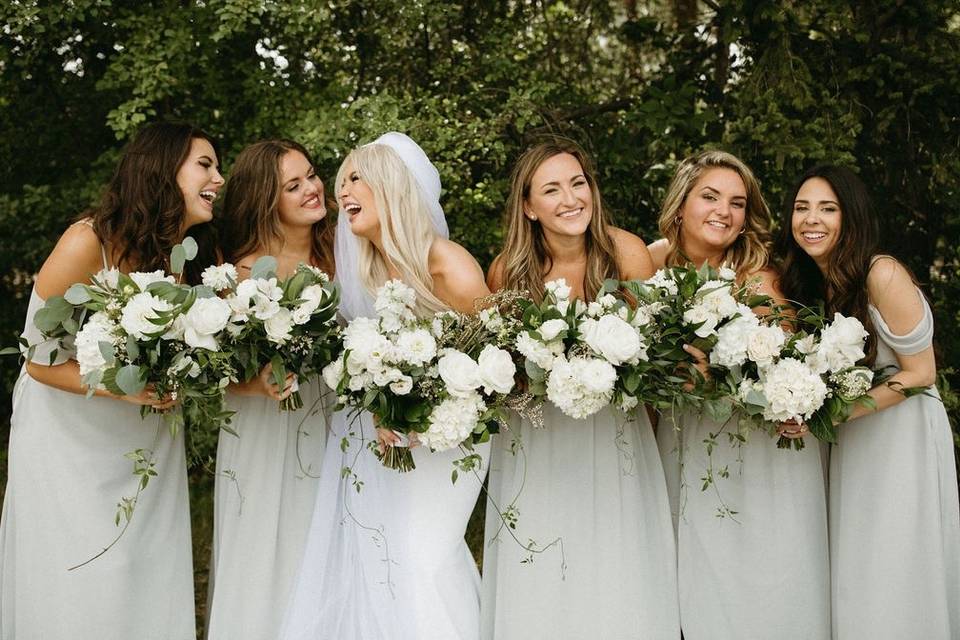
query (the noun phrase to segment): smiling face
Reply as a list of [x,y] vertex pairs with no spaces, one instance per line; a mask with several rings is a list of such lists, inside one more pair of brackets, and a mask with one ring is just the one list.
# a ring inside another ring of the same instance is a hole
[[343,179],[339,189],[338,198],[341,211],[346,212],[352,233],[375,243],[379,241],[381,230],[379,212],[373,192],[356,170],[353,163],[349,163],[342,170]]
[[745,224],[747,201],[747,194],[743,179],[732,169],[717,167],[705,170],[694,184],[685,199],[678,216],[681,225],[680,238],[681,247],[692,254],[703,255],[723,252],[735,242]]
[[280,224],[293,227],[300,226],[311,226],[325,217],[327,212],[324,201],[324,188],[322,182],[306,157],[300,151],[290,150],[280,160],[280,195],[278,205]]
[[580,163],[574,156],[568,153],[559,153],[542,162],[531,177],[529,193],[524,202],[524,215],[529,219],[539,222],[546,236],[582,236],[589,226],[593,212],[593,198],[591,189]]
[[831,255],[839,239],[842,227],[842,212],[837,195],[828,181],[819,177],[814,177],[805,181],[800,188],[794,201],[791,222],[792,235],[797,244],[811,257],[821,270],[825,270]]
[[225,180],[220,173],[216,153],[208,140],[201,138],[193,138],[187,157],[177,172],[176,179],[184,198],[185,208],[183,227],[187,229],[197,224],[208,222],[213,219],[213,203]]

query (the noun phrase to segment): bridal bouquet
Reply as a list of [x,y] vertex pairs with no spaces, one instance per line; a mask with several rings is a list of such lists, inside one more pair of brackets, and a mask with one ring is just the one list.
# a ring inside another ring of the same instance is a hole
[[[229,320],[226,326],[233,358],[244,379],[249,380],[256,376],[265,363],[270,363],[274,381],[282,390],[288,372],[293,372],[300,381],[317,375],[336,357],[341,345],[340,329],[336,317],[340,294],[323,271],[302,263],[293,275],[283,281],[276,277],[276,260],[269,256],[259,258],[251,269],[251,277],[238,283],[236,269],[229,264],[208,268],[203,275],[204,283],[225,297]],[[297,410],[303,406],[302,397],[296,387],[292,394],[280,402],[280,410]]]
[[[669,408],[681,403],[702,407],[715,419],[722,420],[731,415],[732,407],[720,392],[693,367],[690,356],[682,347],[689,344],[709,354],[712,362],[718,356],[714,354],[721,336],[731,324],[759,322],[752,308],[770,304],[770,297],[755,294],[751,285],[740,285],[735,280],[735,272],[727,268],[714,269],[704,264],[702,268],[676,267],[661,269],[646,281],[626,281],[617,285],[636,304],[635,315],[649,328],[648,359],[661,373],[657,385],[644,401],[656,407]],[[685,386],[691,379],[697,383],[695,390],[688,390]]]
[[[796,326],[811,328],[812,332],[801,329],[791,335],[777,325],[767,325],[744,317],[722,329],[715,349],[711,354],[711,362],[726,368],[724,384],[737,399],[739,409],[754,419],[776,424],[787,421],[806,422],[815,438],[836,443],[836,425],[846,420],[855,403],[873,404],[867,393],[873,384],[873,371],[855,363],[864,357],[864,347],[867,334],[859,320],[836,313],[829,324],[814,310],[804,308],[795,320]],[[804,440],[781,437],[777,444],[781,448],[803,449]]]
[[580,419],[593,415],[612,402],[627,412],[648,397],[654,378],[648,356],[650,317],[611,293],[617,286],[616,282],[607,283],[597,300],[588,304],[570,300],[571,289],[562,278],[546,283],[544,300],[538,304],[528,300],[524,303],[523,326],[516,339],[516,349],[525,359],[524,365],[529,382],[529,391],[535,396],[545,396],[568,417]]
[[[169,396],[178,401],[178,410],[164,414],[174,432],[184,424],[191,428],[219,429],[228,423],[231,413],[224,409],[224,389],[236,375],[228,356],[219,350],[230,315],[230,308],[207,287],[182,285],[164,271],[124,273],[110,269],[94,274],[90,284],[74,284],[60,297],[51,297],[35,316],[34,323],[47,339],[56,340],[62,349],[72,340],[83,381],[91,396],[96,388],[104,388],[114,394],[136,396],[149,384],[159,397]],[[196,243],[189,237],[171,251],[171,269],[175,275],[182,272],[184,262],[196,256]],[[55,349],[50,357],[52,363],[58,355]],[[151,410],[145,405],[141,410],[144,415]]]
[[[468,450],[476,443],[486,442],[499,429],[507,396],[513,390],[516,367],[506,346],[512,341],[518,321],[515,317],[516,303],[510,295],[492,297],[493,306],[471,315],[443,311],[429,319],[417,318],[414,313],[416,293],[400,281],[391,280],[378,291],[375,306],[377,318],[356,318],[343,330],[343,353],[323,370],[323,376],[328,386],[338,393],[338,407],[350,406],[371,412],[379,426],[407,436],[411,443],[419,442],[434,451],[443,451],[461,447]],[[408,446],[394,446],[377,453],[384,465],[402,472],[416,468]],[[454,480],[458,469],[465,471],[480,463],[477,456],[469,455],[455,463]]]

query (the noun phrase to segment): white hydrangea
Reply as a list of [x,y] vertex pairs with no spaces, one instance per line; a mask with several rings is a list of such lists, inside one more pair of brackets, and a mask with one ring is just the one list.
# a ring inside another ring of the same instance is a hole
[[173,307],[170,303],[147,292],[143,292],[133,295],[124,306],[121,315],[120,324],[126,333],[138,340],[148,339],[148,334],[154,334],[165,331],[167,324],[155,324],[149,320],[159,318],[158,312],[170,311]]
[[428,419],[429,425],[427,431],[418,435],[420,442],[434,451],[444,451],[453,449],[469,438],[476,427],[480,417],[486,409],[485,404],[478,393],[474,392],[461,397],[452,396],[445,399],[433,409]]
[[811,417],[815,411],[821,407],[827,396],[828,390],[821,377],[803,363],[793,358],[785,358],[772,365],[761,370],[761,379],[763,386],[763,393],[767,401],[763,414],[764,419],[773,422],[783,422],[789,420],[803,421]]
[[238,279],[238,274],[235,266],[229,263],[225,263],[221,265],[213,265],[206,268],[201,275],[202,283],[217,292],[232,288],[236,283]]
[[81,375],[85,375],[91,372],[106,369],[106,362],[100,349],[100,342],[114,343],[116,335],[117,326],[105,312],[96,312],[89,317],[76,335],[75,340],[76,356]]
[[554,365],[547,382],[547,398],[566,415],[576,419],[582,419],[594,414],[610,403],[617,378],[615,368],[608,362],[601,359],[576,356],[567,360],[564,356],[556,357]]

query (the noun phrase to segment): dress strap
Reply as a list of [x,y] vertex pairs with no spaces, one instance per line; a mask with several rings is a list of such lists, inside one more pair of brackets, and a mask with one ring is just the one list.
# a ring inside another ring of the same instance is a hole
[[877,309],[872,305],[868,305],[868,310],[874,323],[878,337],[890,347],[896,353],[902,355],[913,355],[926,349],[932,345],[934,330],[934,324],[932,311],[921,291],[917,288],[916,293],[920,300],[923,307],[923,318],[909,331],[901,336],[893,333]]
[[[112,267],[109,262],[106,250],[106,244],[98,235],[98,240],[100,240],[100,246],[102,262],[102,266],[104,270],[108,270]],[[93,221],[89,218],[85,218],[78,221],[78,223],[83,224],[93,229]]]

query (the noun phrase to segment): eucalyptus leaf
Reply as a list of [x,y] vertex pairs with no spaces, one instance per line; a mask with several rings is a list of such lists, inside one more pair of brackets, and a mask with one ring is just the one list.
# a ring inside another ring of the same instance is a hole
[[72,305],[80,305],[91,300],[91,297],[87,286],[81,283],[77,283],[70,286],[64,294],[64,299]]
[[123,367],[117,372],[116,379],[116,386],[126,395],[131,396],[135,396],[141,392],[146,386],[146,381],[145,377],[141,375],[141,368],[136,365],[130,364]]
[[179,244],[174,246],[171,252],[170,259],[171,271],[175,274],[182,274],[186,260],[186,252],[183,246]]
[[192,237],[188,236],[183,239],[181,245],[184,249],[185,259],[188,261],[195,259],[198,252],[198,246],[196,241]]
[[271,256],[262,256],[256,260],[251,269],[251,278],[257,279],[275,277],[277,268],[277,262],[275,258]]

